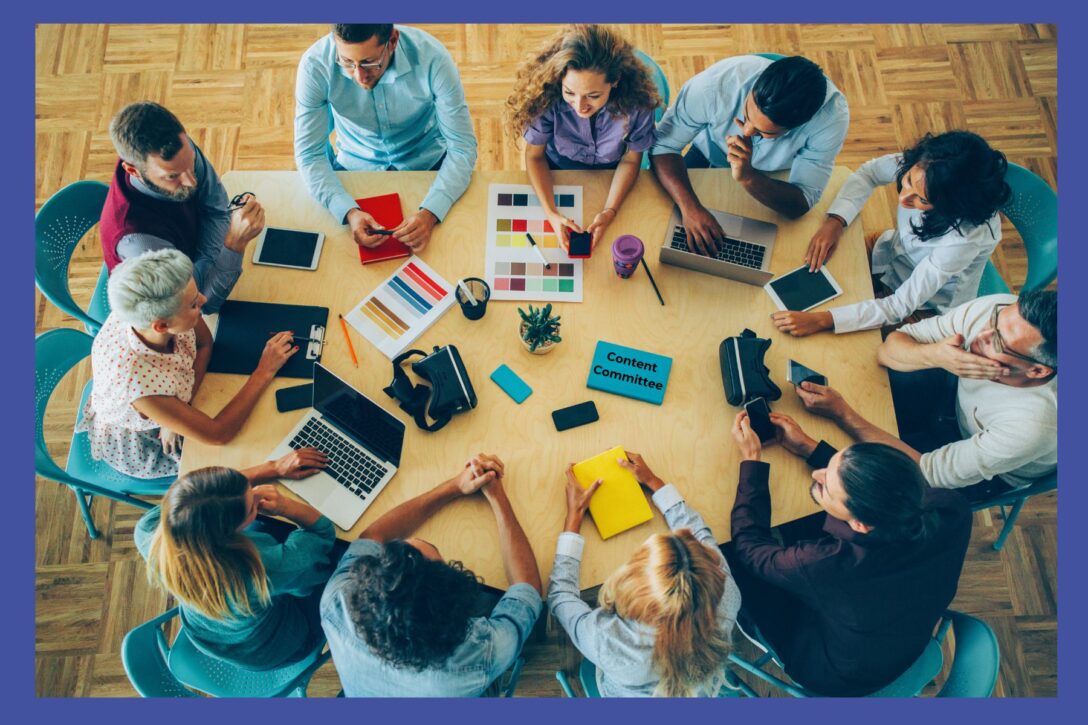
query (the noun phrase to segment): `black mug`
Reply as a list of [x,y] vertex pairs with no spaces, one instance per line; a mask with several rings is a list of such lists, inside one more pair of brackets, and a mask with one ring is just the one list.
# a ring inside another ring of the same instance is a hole
[[[455,288],[455,296],[465,317],[470,320],[477,320],[483,317],[486,311],[486,306],[490,296],[490,287],[483,279],[472,277],[461,279]],[[469,299],[465,292],[466,287],[473,299]]]

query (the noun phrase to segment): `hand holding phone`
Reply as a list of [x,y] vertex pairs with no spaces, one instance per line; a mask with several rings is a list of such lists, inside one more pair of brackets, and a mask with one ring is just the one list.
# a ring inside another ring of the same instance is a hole
[[747,403],[745,407],[752,430],[756,433],[762,443],[767,443],[776,439],[776,430],[770,419],[770,408],[764,397],[758,397]]
[[787,380],[794,385],[799,385],[803,382],[807,381],[827,386],[827,377],[791,359],[788,363],[787,374]]
[[592,234],[588,232],[575,232],[573,231],[569,233],[569,241],[568,256],[571,258],[590,258],[592,251]]

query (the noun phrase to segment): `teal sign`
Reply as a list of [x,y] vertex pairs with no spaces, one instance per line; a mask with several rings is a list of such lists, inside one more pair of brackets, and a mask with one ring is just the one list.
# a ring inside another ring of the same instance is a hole
[[673,359],[664,356],[599,340],[594,354],[587,382],[587,387],[660,405],[663,401]]

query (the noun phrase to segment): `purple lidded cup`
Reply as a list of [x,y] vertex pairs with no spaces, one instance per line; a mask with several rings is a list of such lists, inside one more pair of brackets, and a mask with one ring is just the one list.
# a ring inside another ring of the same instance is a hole
[[612,255],[616,274],[620,277],[626,279],[633,274],[644,254],[644,245],[640,239],[632,235],[622,235],[614,240],[612,247]]

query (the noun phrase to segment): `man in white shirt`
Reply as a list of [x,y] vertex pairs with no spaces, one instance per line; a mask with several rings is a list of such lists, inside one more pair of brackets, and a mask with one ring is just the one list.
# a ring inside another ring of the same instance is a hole
[[[855,439],[888,443],[915,457],[932,487],[958,489],[974,502],[1025,486],[1055,470],[1057,463],[1057,292],[1037,291],[1019,295],[992,295],[967,302],[938,317],[927,319],[892,332],[878,350],[878,361],[893,371],[892,378],[901,430],[914,447],[865,421],[833,389],[805,382],[797,392],[809,410],[831,418]],[[954,412],[957,425],[951,432],[939,429],[940,416]],[[956,398],[942,394],[954,388]]]

